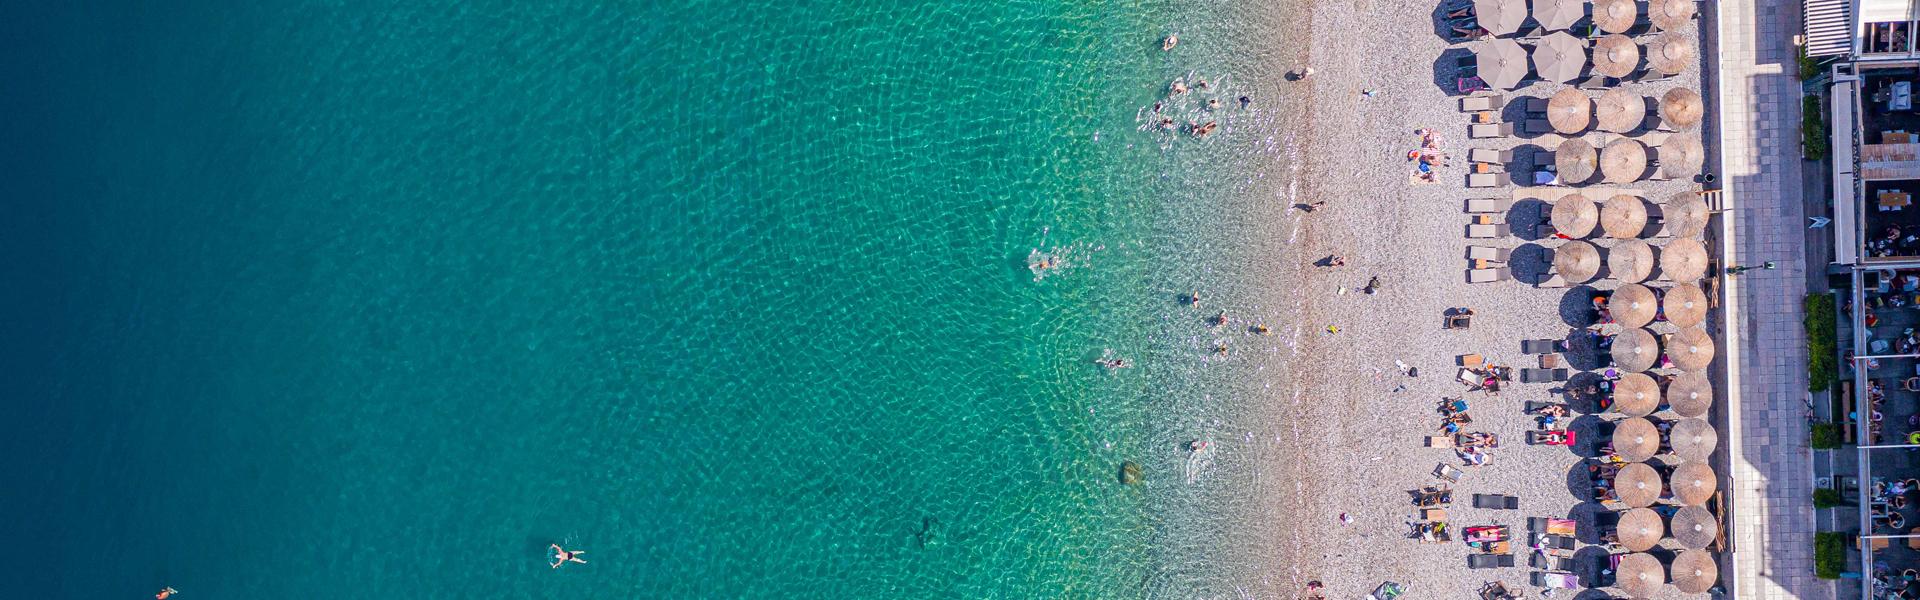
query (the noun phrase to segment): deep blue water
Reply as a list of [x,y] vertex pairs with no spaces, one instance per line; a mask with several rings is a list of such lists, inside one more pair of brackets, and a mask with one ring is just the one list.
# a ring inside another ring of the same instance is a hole
[[[7,598],[124,598],[174,585],[188,598],[1107,597],[1202,589],[1217,575],[1183,524],[1185,443],[1228,407],[1188,405],[1205,335],[1170,331],[1193,320],[1170,299],[1203,277],[1173,261],[1218,251],[1182,233],[1207,206],[1178,175],[1188,169],[1170,137],[1137,130],[1138,114],[1186,64],[1156,47],[1169,19],[1162,5],[966,1],[925,7],[813,2],[548,3],[430,2],[397,9],[275,1],[227,6],[104,2],[0,8],[0,261],[4,261],[0,441]],[[1070,266],[1038,282],[1024,265],[1034,248],[1063,250]],[[543,552],[550,541],[586,549],[590,564],[550,571]],[[1110,375],[1090,363],[1108,347],[1142,366]],[[1122,460],[1146,465],[1147,486],[1115,483]],[[1169,109],[1200,116],[1198,94]]]

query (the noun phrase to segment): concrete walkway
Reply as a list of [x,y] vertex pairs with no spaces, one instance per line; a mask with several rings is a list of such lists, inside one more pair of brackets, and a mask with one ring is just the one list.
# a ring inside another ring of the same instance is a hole
[[1835,586],[1814,576],[1812,554],[1815,513],[1812,506],[1811,457],[1806,412],[1806,347],[1801,304],[1806,292],[1805,233],[1799,130],[1801,96],[1792,37],[1798,30],[1800,3],[1777,0],[1715,3],[1719,72],[1715,85],[1722,130],[1720,151],[1724,184],[1721,248],[1725,255],[1722,266],[1778,263],[1776,271],[1753,271],[1725,280],[1727,331],[1720,332],[1729,349],[1725,390],[1732,485],[1730,497],[1734,597],[1757,600],[1834,598]]

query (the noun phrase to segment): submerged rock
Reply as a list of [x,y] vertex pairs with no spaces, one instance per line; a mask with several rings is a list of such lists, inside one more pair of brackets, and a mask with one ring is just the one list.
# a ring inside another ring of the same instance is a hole
[[1143,480],[1142,468],[1136,463],[1132,461],[1124,461],[1119,470],[1119,482],[1126,485],[1134,485],[1139,483]]

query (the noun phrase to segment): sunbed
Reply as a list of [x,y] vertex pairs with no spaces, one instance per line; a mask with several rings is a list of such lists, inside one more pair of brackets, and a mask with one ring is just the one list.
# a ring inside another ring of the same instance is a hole
[[1577,85],[1580,89],[1593,90],[1604,90],[1613,87],[1619,82],[1611,77],[1596,75],[1580,81]]
[[1576,549],[1576,541],[1571,537],[1559,535],[1551,535],[1535,533],[1533,537],[1533,543],[1534,547],[1544,550],[1565,550],[1570,551]]
[[1470,162],[1494,164],[1505,164],[1513,161],[1513,150],[1498,150],[1483,148],[1471,148],[1468,156]]
[[1497,224],[1468,224],[1465,236],[1470,239],[1494,239],[1508,237],[1511,233],[1510,225],[1503,223]]
[[1461,112],[1474,112],[1500,110],[1504,97],[1500,94],[1492,94],[1490,95],[1477,95],[1461,98],[1460,107]]
[[1508,262],[1510,254],[1510,250],[1504,248],[1500,248],[1485,246],[1471,245],[1468,247],[1467,258],[1475,260],[1483,260],[1503,263]]
[[1549,103],[1549,99],[1542,97],[1538,97],[1530,96],[1525,98],[1525,112],[1543,114],[1547,112]]
[[1472,188],[1506,187],[1512,185],[1512,179],[1508,173],[1472,173],[1468,175],[1467,187]]
[[1442,463],[1437,466],[1433,473],[1436,478],[1442,479],[1452,483],[1458,483],[1460,479],[1465,473],[1461,470],[1450,465]]
[[1516,563],[1515,557],[1510,554],[1473,554],[1468,556],[1467,561],[1470,569],[1481,569],[1505,567],[1514,567]]
[[1530,355],[1549,354],[1561,351],[1560,348],[1560,341],[1551,339],[1530,339],[1521,341],[1522,353]]
[[1528,119],[1524,122],[1525,127],[1524,131],[1530,134],[1542,134],[1555,133],[1554,129],[1546,119]]
[[1568,284],[1564,277],[1558,274],[1552,274],[1549,278],[1535,285],[1538,288],[1565,288]]
[[1502,494],[1473,494],[1473,504],[1474,508],[1514,510],[1518,508],[1519,499],[1514,496]]
[[1492,268],[1488,269],[1469,269],[1467,272],[1467,282],[1471,284],[1484,283],[1490,283],[1502,281],[1506,281],[1511,279],[1510,269],[1506,268]]
[[1577,521],[1572,519],[1535,517],[1529,519],[1529,528],[1536,532],[1556,536],[1574,536],[1577,532]]
[[1534,585],[1544,587],[1552,588],[1575,589],[1579,587],[1579,582],[1577,576],[1570,572],[1534,572],[1531,579]]
[[1505,212],[1511,207],[1512,201],[1504,198],[1471,198],[1466,201],[1466,212],[1480,214],[1500,213]]
[[1500,582],[1488,582],[1480,592],[1480,596],[1481,600],[1519,600],[1519,597],[1509,590]]
[[1553,445],[1572,446],[1576,440],[1576,432],[1572,430],[1529,430],[1528,435],[1528,443],[1534,445]]
[[1568,369],[1548,369],[1526,368],[1521,371],[1520,383],[1549,383],[1564,382],[1568,380],[1569,373]]
[[1510,123],[1495,123],[1491,124],[1471,124],[1469,130],[1469,138],[1484,139],[1510,137],[1514,132],[1514,126]]
[[1570,558],[1551,556],[1540,553],[1532,553],[1529,562],[1531,567],[1547,571],[1572,571],[1574,567],[1574,560]]

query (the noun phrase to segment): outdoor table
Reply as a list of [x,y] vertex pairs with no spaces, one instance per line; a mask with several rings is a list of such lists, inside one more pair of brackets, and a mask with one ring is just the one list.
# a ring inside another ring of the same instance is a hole
[[1883,210],[1896,210],[1912,204],[1911,194],[1903,192],[1891,191],[1882,191],[1877,195],[1879,207]]
[[1898,144],[1913,143],[1913,134],[1902,131],[1888,131],[1883,133],[1883,143],[1890,144]]

